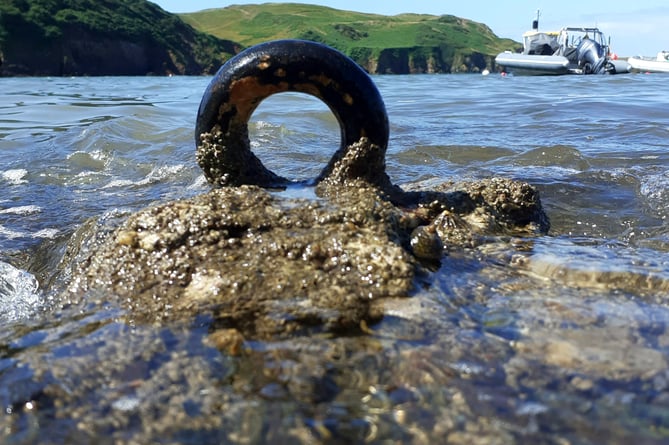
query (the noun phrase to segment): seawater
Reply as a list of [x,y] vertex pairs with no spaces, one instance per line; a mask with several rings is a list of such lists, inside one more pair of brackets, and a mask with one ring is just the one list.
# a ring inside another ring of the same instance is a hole
[[[394,315],[421,323],[430,316],[454,337],[444,344],[423,335],[413,349],[401,349],[407,361],[423,360],[424,374],[411,384],[418,388],[425,378],[454,385],[451,399],[425,401],[358,415],[335,406],[318,414],[324,425],[310,426],[317,433],[324,426],[350,440],[340,425],[362,421],[368,438],[423,443],[416,425],[400,429],[397,409],[419,408],[432,427],[461,396],[468,401],[469,421],[499,419],[499,424],[477,430],[482,437],[508,437],[521,443],[529,437],[544,443],[620,443],[637,436],[652,444],[669,440],[669,270],[669,97],[666,93],[667,76],[658,75],[531,77],[460,75],[374,76],[385,102],[390,122],[390,141],[386,157],[388,174],[397,185],[418,183],[426,188],[444,181],[503,176],[526,181],[538,188],[551,224],[550,235],[529,241],[519,240],[447,258],[417,307],[399,307]],[[47,302],[49,268],[55,267],[69,237],[91,218],[113,223],[150,204],[200,194],[210,189],[195,161],[194,124],[199,103],[209,77],[95,78],[0,78],[0,187],[0,388],[18,383],[43,389],[40,378],[16,371],[36,359],[59,363],[59,351],[77,349],[77,341],[122,342],[123,336],[112,315],[99,313],[80,323],[74,315],[54,326]],[[339,145],[339,125],[328,108],[313,97],[288,93],[270,97],[257,108],[250,125],[252,149],[271,170],[291,179],[315,178]],[[6,413],[0,435],[18,441],[35,427],[37,436],[71,426],[37,411],[38,424],[10,422],[20,396],[0,389],[0,407]],[[245,393],[246,402],[260,404],[270,418],[265,387]],[[452,420],[440,428],[451,435],[471,429]],[[76,381],[102,385],[94,374],[79,369]],[[110,409],[124,413],[131,398],[112,401]],[[104,360],[91,351],[80,354],[96,366],[104,366]],[[380,341],[380,355],[399,349],[396,343]],[[358,408],[365,407],[376,392],[358,394]],[[175,340],[173,354],[186,346]],[[326,422],[334,418],[340,430]],[[355,401],[338,402],[350,408]],[[386,323],[392,332],[393,316]]]

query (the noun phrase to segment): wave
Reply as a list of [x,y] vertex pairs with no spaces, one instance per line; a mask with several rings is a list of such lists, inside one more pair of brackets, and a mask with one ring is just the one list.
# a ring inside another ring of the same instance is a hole
[[26,319],[35,313],[41,305],[41,299],[39,293],[39,285],[37,279],[31,274],[23,270],[17,268],[7,263],[0,262],[0,320],[4,322]]
[[42,210],[39,206],[33,205],[27,205],[25,206],[11,207],[4,209],[0,209],[0,214],[9,214],[26,215],[38,213]]
[[[615,251],[609,243],[596,245],[579,243],[565,238],[553,238],[548,241],[543,239],[535,242],[532,254],[528,256],[526,266],[528,271],[535,276],[560,282],[566,285],[587,288],[618,289],[633,294],[642,294],[646,292],[660,295],[669,291],[669,274],[666,261],[657,257],[657,252],[646,248],[633,249],[618,245]],[[619,255],[622,250],[626,255]]]
[[53,239],[61,233],[60,229],[52,228],[44,228],[31,233],[31,232],[13,230],[4,226],[0,225],[0,238],[4,238],[12,240],[19,239]]
[[648,206],[655,211],[659,212],[661,217],[666,218],[669,214],[668,210],[669,206],[669,171],[665,171],[660,173],[648,175],[642,178],[641,182],[640,193],[642,197],[646,200]]
[[0,178],[4,181],[12,185],[16,185],[23,184],[29,182],[24,178],[28,175],[28,171],[24,169],[10,169],[0,173]]
[[117,179],[113,179],[101,188],[105,189],[123,187],[142,186],[162,182],[172,177],[179,175],[186,167],[180,164],[178,165],[162,166],[154,168],[143,178],[139,180]]

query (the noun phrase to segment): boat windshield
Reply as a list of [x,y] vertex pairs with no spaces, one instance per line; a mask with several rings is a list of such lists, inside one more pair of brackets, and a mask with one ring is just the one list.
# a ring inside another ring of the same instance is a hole
[[608,46],[601,31],[597,28],[568,27],[561,30],[559,34],[558,41],[561,48],[576,48],[585,39],[589,39],[593,40],[598,44],[605,48]]

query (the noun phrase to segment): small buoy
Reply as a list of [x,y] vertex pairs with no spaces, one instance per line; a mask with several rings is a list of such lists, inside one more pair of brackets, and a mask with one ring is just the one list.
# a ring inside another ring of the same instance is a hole
[[490,71],[486,69],[485,68],[482,72],[483,77],[484,76],[488,76],[490,73]]

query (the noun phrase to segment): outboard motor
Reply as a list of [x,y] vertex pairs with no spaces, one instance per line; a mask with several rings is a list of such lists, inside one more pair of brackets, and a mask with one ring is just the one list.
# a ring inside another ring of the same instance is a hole
[[606,70],[606,57],[604,48],[599,43],[589,38],[584,38],[577,47],[577,56],[578,64],[583,70],[583,74],[595,74],[604,73]]

